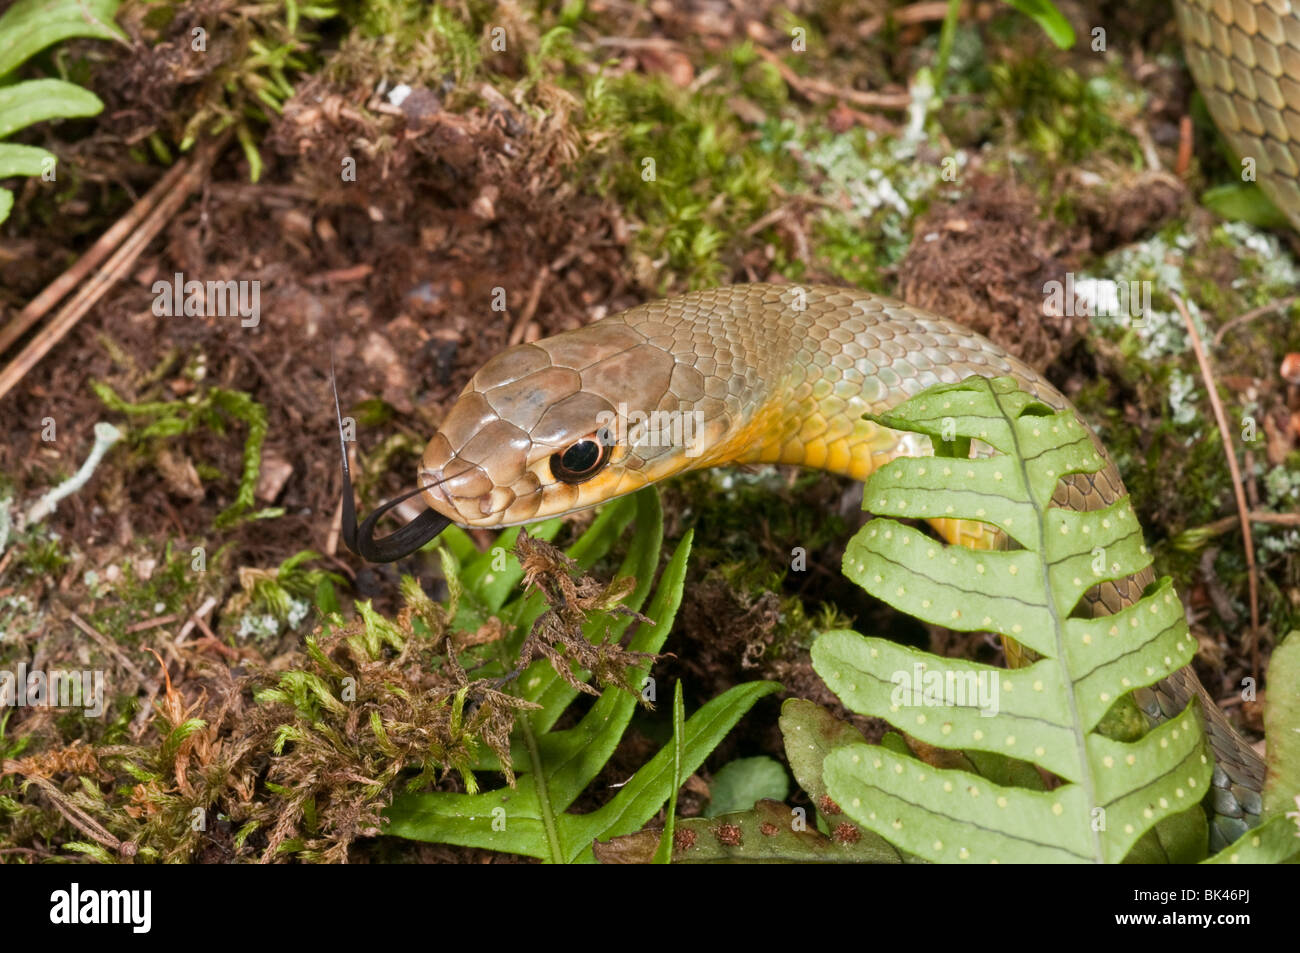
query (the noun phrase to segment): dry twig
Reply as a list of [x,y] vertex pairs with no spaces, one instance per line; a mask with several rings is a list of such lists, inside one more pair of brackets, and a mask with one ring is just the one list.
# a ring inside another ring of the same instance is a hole
[[1248,573],[1251,616],[1251,643],[1252,671],[1256,676],[1259,672],[1259,626],[1258,569],[1256,564],[1253,539],[1243,481],[1234,450],[1225,412],[1217,392],[1217,387],[1205,348],[1183,300],[1176,293],[1170,292],[1171,297],[1183,317],[1201,372],[1220,433],[1232,480],[1242,532]]

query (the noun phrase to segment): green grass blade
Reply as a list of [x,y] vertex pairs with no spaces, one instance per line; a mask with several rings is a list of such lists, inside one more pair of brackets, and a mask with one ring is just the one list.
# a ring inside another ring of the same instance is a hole
[[[605,839],[637,830],[651,818],[669,798],[674,777],[674,753],[671,745],[666,745],[624,785],[614,799],[597,811],[586,815],[564,815],[558,819],[567,847],[578,846],[571,856],[585,860],[592,860],[591,844],[596,838]],[[693,773],[742,716],[762,697],[781,690],[781,685],[773,682],[752,682],[736,686],[706,704],[687,721],[681,773],[685,776]]]

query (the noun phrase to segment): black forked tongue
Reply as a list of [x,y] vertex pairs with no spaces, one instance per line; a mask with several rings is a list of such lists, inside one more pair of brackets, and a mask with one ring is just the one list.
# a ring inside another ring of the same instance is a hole
[[342,538],[352,552],[371,562],[393,562],[413,553],[438,536],[452,521],[430,507],[404,527],[381,539],[373,538],[377,523],[383,515],[409,498],[423,492],[428,486],[420,486],[387,502],[373,512],[358,527],[345,437],[333,363],[331,354],[331,378],[341,450],[342,494]]

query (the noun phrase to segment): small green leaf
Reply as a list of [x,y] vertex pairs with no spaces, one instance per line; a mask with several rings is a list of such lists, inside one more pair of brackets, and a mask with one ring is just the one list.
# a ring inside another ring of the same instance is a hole
[[824,757],[836,748],[855,743],[865,743],[865,738],[854,726],[837,718],[824,708],[809,700],[790,698],[782,704],[780,723],[787,760],[798,784],[821,811],[824,798],[828,797],[822,775]]
[[734,760],[723,766],[714,776],[710,786],[711,798],[703,816],[707,818],[748,810],[759,801],[766,799],[783,802],[789,794],[789,779],[784,767],[774,759],[766,756],[759,756]]
[[0,79],[46,47],[66,39],[77,37],[127,41],[126,36],[114,22],[120,0],[18,0],[0,18]]
[[1050,0],[1004,0],[1011,6],[1034,21],[1041,27],[1053,44],[1063,50],[1072,48],[1076,39],[1074,31],[1069,22]]
[[42,148],[18,144],[0,143],[0,179],[17,176],[38,176],[42,174],[48,161],[56,159],[54,154]]
[[103,102],[92,93],[71,83],[55,79],[42,79],[23,82],[0,88],[0,140],[16,131],[36,123],[52,119],[83,117],[97,115],[103,108]]
[[1229,221],[1240,221],[1262,228],[1288,228],[1289,220],[1265,194],[1256,183],[1229,183],[1211,188],[1202,194],[1201,203],[1220,217]]

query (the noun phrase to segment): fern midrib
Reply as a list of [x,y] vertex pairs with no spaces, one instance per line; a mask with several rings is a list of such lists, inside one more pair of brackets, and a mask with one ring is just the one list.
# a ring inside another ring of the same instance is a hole
[[[534,779],[534,788],[537,796],[538,810],[545,835],[550,862],[556,864],[565,863],[556,820],[543,763],[531,721],[526,712],[515,721],[522,733],[528,753]],[[506,670],[510,670],[510,663],[506,655],[504,640],[499,640],[497,652]]]
[[[1086,791],[1087,804],[1095,806],[1097,802],[1096,793],[1086,742],[1087,732],[1083,730],[1074,680],[1065,668],[1066,648],[1064,641],[1063,623],[1058,612],[1048,563],[1047,544],[1048,536],[1047,515],[1051,511],[1050,498],[1046,507],[1039,506],[1016,425],[1020,417],[1004,405],[1002,396],[990,389],[1010,426],[1009,430],[1022,480],[1038,518],[1039,526],[1039,564],[1048,611],[1052,622],[1056,663],[1062,667],[1064,684],[1071,715],[1071,727],[1076,739],[1081,775],[1080,782]],[[1094,863],[1104,863],[1104,855],[1099,830],[1089,824],[1093,847]]]

